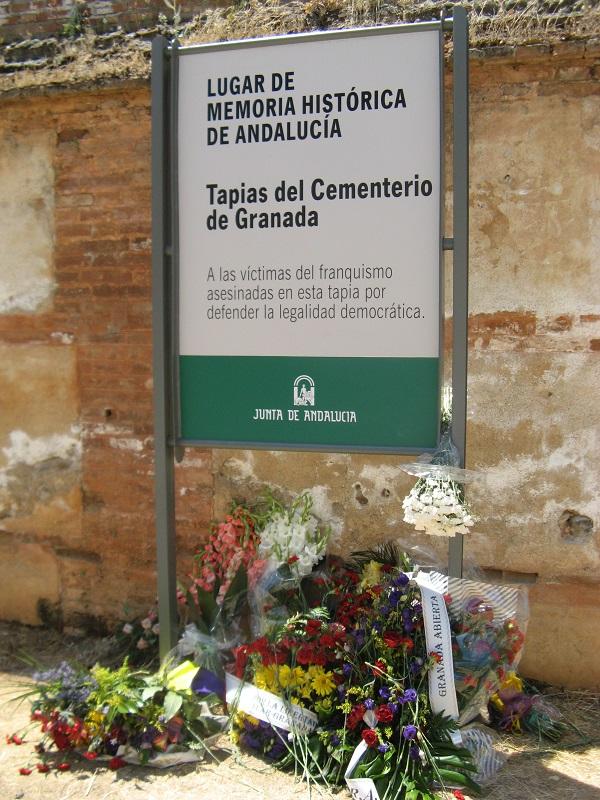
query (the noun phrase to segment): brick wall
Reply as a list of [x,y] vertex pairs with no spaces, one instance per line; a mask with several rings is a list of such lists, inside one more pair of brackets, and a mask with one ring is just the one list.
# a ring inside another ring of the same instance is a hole
[[[72,352],[76,365],[77,424],[82,445],[79,497],[67,496],[60,489],[44,503],[58,506],[50,513],[78,518],[66,529],[41,521],[35,507],[14,514],[12,552],[18,560],[21,543],[32,538],[44,549],[43,559],[55,558],[60,576],[60,604],[67,623],[73,624],[86,615],[110,618],[123,613],[125,603],[138,610],[153,599],[156,587],[153,506],[150,184],[150,114],[148,89],[132,91],[109,91],[3,104],[4,134],[19,137],[35,137],[37,130],[52,133],[55,204],[54,294],[46,311],[0,316],[0,337],[8,348],[7,359],[21,360],[27,349],[37,345],[49,354],[58,349]],[[211,455],[196,451],[178,471],[178,544],[182,564],[189,567],[191,554],[211,518],[212,500]],[[19,423],[25,428],[32,423],[26,419]],[[53,419],[46,420],[51,431]]]
[[[0,37],[6,42],[29,37],[41,38],[62,33],[65,24],[80,19],[96,31],[103,32],[113,30],[120,26],[127,30],[154,26],[160,14],[165,14],[170,21],[174,12],[161,0],[132,0],[128,2],[116,0],[50,0],[46,3],[41,0],[0,0]],[[208,7],[223,5],[223,3],[192,0],[185,0],[178,3],[182,20],[187,20],[196,13],[200,13]]]
[[[148,87],[126,88],[115,85],[91,92],[73,90],[3,99],[0,117],[0,180],[3,200],[0,237],[0,507],[0,618],[37,622],[60,611],[69,625],[123,616],[125,606],[142,611],[155,594],[150,305],[150,102]],[[485,477],[467,488],[480,522],[466,541],[466,558],[505,580],[520,580],[531,584],[531,618],[523,670],[532,677],[581,686],[598,685],[600,674],[584,655],[590,639],[599,632],[600,526],[598,435],[600,428],[600,303],[597,164],[600,145],[600,51],[597,43],[570,43],[473,54],[471,76],[471,226],[468,462]],[[283,493],[313,488],[319,513],[338,527],[342,550],[371,545],[383,536],[424,544],[402,521],[401,502],[412,483],[395,457],[336,454],[189,450],[177,473],[178,559],[184,572],[214,512],[219,517],[233,496],[253,496],[266,484]],[[556,648],[557,614],[562,648]]]

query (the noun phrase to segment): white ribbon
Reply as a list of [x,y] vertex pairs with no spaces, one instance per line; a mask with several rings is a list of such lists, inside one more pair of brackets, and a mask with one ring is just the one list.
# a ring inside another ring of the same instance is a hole
[[[368,778],[352,778],[350,777],[367,750],[369,745],[363,740],[356,746],[344,776],[349,791],[353,800],[380,800],[376,787],[372,779]],[[376,727],[378,721],[376,715],[372,710],[366,710],[363,716],[363,721],[373,729]]]
[[241,681],[236,676],[226,673],[226,700],[228,705],[279,728],[302,735],[311,733],[318,726],[318,718],[316,714],[297,705],[292,704],[269,692],[259,689],[252,684]]

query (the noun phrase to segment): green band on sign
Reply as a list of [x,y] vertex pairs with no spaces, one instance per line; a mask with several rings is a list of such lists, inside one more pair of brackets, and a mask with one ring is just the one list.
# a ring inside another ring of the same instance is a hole
[[363,358],[195,356],[180,356],[181,435],[184,440],[193,441],[279,444],[286,445],[381,448],[434,448],[437,443],[439,420],[439,362],[437,358]]

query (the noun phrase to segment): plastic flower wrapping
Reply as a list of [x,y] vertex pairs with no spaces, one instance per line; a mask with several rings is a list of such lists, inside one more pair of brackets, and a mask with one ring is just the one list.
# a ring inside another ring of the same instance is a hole
[[415,462],[401,464],[402,471],[419,478],[403,501],[404,521],[414,526],[416,530],[431,535],[449,537],[459,534],[466,534],[476,521],[465,499],[464,484],[479,478],[478,472],[460,468],[459,452],[452,441],[450,430],[450,397],[445,397],[446,408],[442,417],[442,433],[438,448],[432,456],[426,456]]

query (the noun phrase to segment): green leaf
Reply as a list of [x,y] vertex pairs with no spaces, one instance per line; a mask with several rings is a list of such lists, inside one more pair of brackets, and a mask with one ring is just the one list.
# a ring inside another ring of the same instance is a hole
[[177,693],[169,690],[166,694],[164,704],[164,713],[167,720],[172,719],[177,713],[181,707],[183,700],[182,696]]
[[161,691],[163,687],[159,685],[151,685],[142,690],[141,696],[141,700],[144,702],[151,698],[155,696],[157,692]]
[[219,608],[212,593],[204,590],[198,587],[197,594],[197,604],[201,611],[202,615],[202,619],[209,631],[213,627],[219,612]]
[[226,592],[223,602],[223,608],[231,612],[233,612],[239,600],[240,596],[245,596],[247,592],[247,576],[245,567],[242,564],[238,569]]

